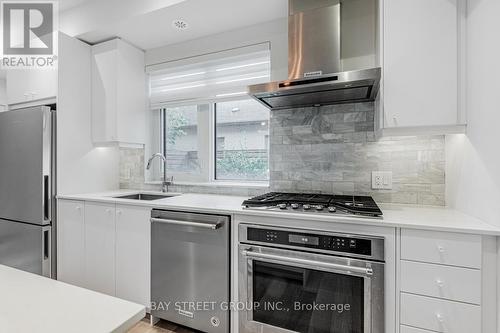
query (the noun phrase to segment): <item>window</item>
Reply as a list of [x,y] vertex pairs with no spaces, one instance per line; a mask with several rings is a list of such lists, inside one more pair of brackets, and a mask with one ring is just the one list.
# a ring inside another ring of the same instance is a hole
[[[268,153],[269,149],[269,110],[246,95],[247,85],[269,82],[271,72],[269,43],[265,43],[237,49],[150,66],[147,70],[149,74],[150,102],[153,116],[151,125],[152,141],[149,147],[151,153],[162,152],[167,160],[167,176],[173,176],[177,181],[198,182],[208,182],[225,181],[242,182],[269,181]],[[150,180],[161,180],[163,166],[159,161],[146,177]]]
[[[269,179],[268,154],[268,144],[267,139],[269,131],[269,110],[253,100],[228,101],[215,104],[215,117],[217,141],[215,172],[215,179],[221,180],[264,181]],[[222,136],[223,144],[218,143]]]
[[163,153],[167,159],[168,171],[177,173],[181,172],[200,173],[200,165],[198,157],[198,106],[185,106],[162,109],[161,113],[162,121],[162,141]]
[[167,174],[178,180],[191,181],[235,181],[242,182],[267,181],[269,177],[268,155],[269,151],[269,110],[253,100],[249,99],[176,107],[167,107],[160,110],[159,116],[161,137],[159,145],[163,153],[167,158]]

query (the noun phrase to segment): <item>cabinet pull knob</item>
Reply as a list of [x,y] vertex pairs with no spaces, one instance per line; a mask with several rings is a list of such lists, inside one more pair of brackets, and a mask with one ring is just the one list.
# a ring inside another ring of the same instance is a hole
[[445,248],[442,246],[438,246],[437,248],[440,253],[444,253],[445,252]]
[[437,279],[436,282],[437,286],[441,288],[444,286],[444,281],[440,280],[442,279]]
[[437,313],[439,314],[436,314],[436,317],[439,322],[442,323],[444,322],[444,318],[441,314]]
[[397,128],[398,124],[398,120],[397,116],[393,116],[393,122],[394,126],[396,126]]

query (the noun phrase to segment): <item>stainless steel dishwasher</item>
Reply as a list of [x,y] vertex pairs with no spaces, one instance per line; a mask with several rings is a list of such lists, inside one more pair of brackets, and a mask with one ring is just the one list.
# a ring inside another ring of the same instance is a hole
[[230,216],[193,213],[153,209],[151,217],[151,239],[152,243],[151,256],[151,315],[155,318],[160,318],[208,333],[216,333],[229,332],[229,310],[226,310],[230,297]]

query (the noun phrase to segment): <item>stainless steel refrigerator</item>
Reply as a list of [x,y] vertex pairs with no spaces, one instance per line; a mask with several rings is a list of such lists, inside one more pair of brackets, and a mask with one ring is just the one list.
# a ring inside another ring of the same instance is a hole
[[9,266],[49,277],[53,276],[52,272],[54,267],[52,255],[53,251],[51,242],[55,225],[54,221],[55,169],[55,112],[49,106],[41,106],[12,111],[0,112],[0,264]]

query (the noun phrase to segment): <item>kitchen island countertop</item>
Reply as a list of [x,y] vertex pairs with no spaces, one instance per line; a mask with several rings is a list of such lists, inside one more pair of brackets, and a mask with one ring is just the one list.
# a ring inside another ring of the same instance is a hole
[[0,264],[0,332],[30,333],[34,332],[41,333],[96,333],[125,332],[132,327],[145,316],[145,306],[133,303],[37,275],[8,267]]

